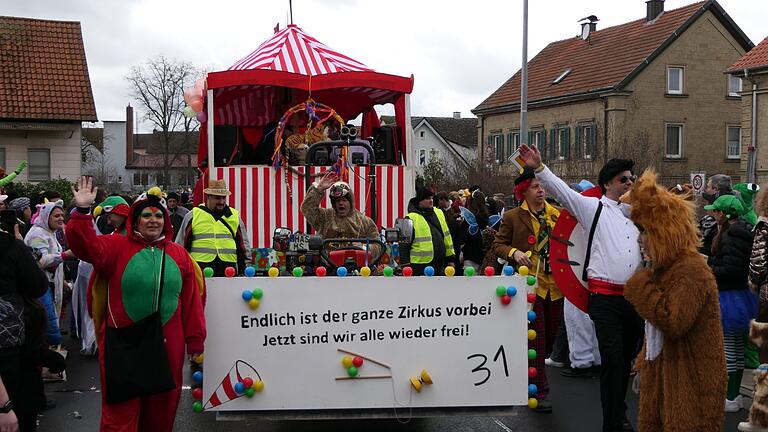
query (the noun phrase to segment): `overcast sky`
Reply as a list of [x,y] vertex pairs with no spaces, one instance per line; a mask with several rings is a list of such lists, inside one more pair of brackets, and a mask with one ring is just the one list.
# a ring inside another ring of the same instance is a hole
[[[477,0],[473,1],[433,0],[293,0],[293,22],[321,42],[381,72],[416,77],[411,102],[411,115],[448,116],[459,110],[465,116],[521,67],[522,0]],[[86,53],[99,120],[120,120],[124,118],[124,107],[131,102],[125,78],[129,68],[157,55],[173,57],[213,70],[223,70],[254,50],[271,35],[277,22],[283,28],[287,22],[288,0],[2,0],[1,15],[81,21]],[[579,31],[578,20],[594,13],[599,19],[597,30],[645,17],[645,0],[531,0],[529,7],[529,60],[550,42],[575,36]],[[720,0],[720,4],[755,44],[767,36],[768,7],[759,6],[764,0]],[[666,11],[689,4],[692,0],[666,0]]]

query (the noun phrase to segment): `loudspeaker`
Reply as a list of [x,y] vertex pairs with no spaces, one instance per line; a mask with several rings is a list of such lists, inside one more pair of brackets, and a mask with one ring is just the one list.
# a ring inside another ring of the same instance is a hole
[[397,127],[384,126],[384,127],[374,128],[374,143],[371,144],[374,149],[376,164],[397,164],[396,151],[394,141],[394,135],[397,131]]
[[227,166],[230,159],[238,144],[238,137],[239,131],[237,126],[229,125],[216,125],[214,128],[214,144],[215,142],[214,155],[217,166]]

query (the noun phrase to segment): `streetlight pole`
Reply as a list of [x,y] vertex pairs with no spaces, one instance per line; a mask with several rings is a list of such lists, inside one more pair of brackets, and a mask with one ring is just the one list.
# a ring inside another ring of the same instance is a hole
[[528,0],[523,0],[523,36],[522,59],[521,84],[520,120],[520,142],[528,145],[528,126],[527,111],[528,93],[527,89],[528,79],[527,53],[528,43]]

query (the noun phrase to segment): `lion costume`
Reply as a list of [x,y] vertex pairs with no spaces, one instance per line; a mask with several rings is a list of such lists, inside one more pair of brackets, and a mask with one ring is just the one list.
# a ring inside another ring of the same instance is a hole
[[722,431],[727,379],[717,284],[705,259],[698,252],[699,240],[693,204],[685,196],[672,194],[657,184],[655,172],[646,171],[623,200],[632,205],[631,218],[644,234],[644,249],[651,264],[636,274],[626,283],[625,296],[646,321],[646,338],[637,363],[640,376],[640,403],[638,421],[638,431]]

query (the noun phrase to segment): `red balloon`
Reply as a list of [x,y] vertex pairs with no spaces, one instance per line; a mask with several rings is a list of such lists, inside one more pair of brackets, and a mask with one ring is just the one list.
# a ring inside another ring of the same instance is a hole
[[358,368],[362,366],[364,361],[362,357],[358,356],[355,356],[353,359],[353,365]]
[[536,298],[536,294],[532,292],[527,294],[527,299],[528,303],[535,303]]
[[538,373],[536,368],[534,367],[529,367],[528,370],[528,375],[530,379],[536,378]]
[[511,300],[511,298],[510,296],[505,294],[505,295],[501,297],[501,302],[503,305],[507,305],[510,304]]
[[249,377],[247,377],[243,379],[243,383],[246,389],[251,388],[253,385],[253,379]]
[[319,266],[315,268],[315,272],[316,276],[321,277],[322,277],[326,276],[327,270],[324,266]]
[[225,276],[228,277],[234,277],[236,272],[234,268],[230,266],[225,269]]
[[412,276],[413,274],[413,270],[411,267],[407,266],[403,268],[402,271],[403,276],[408,277]]
[[485,275],[490,277],[495,275],[495,269],[491,266],[487,266],[486,268],[485,266],[484,273]]
[[202,400],[203,395],[203,391],[202,388],[198,387],[192,390],[192,396],[194,400]]

